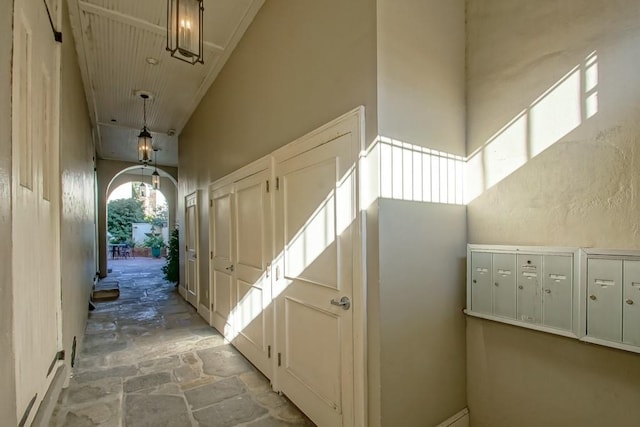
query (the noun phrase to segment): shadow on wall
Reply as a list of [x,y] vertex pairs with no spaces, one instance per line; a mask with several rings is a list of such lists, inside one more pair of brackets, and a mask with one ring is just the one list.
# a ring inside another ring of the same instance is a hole
[[573,68],[490,138],[482,146],[468,156],[466,161],[465,202],[467,204],[498,183],[592,117],[598,113],[598,51],[593,51],[580,63]]

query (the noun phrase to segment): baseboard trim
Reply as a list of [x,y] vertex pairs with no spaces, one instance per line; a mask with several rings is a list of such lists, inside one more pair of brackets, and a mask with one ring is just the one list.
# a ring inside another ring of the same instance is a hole
[[436,426],[437,427],[469,427],[469,412],[468,408],[465,408],[449,418]]

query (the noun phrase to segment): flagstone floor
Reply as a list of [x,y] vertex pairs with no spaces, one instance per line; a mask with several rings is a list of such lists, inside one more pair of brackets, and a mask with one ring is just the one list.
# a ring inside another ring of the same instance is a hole
[[287,398],[272,391],[268,380],[198,315],[195,310],[179,296],[174,286],[164,280],[160,269],[165,261],[145,258],[129,259],[108,261],[112,272],[105,281],[119,281],[120,296],[116,301],[96,303],[97,309],[90,313],[81,352],[77,357],[69,387],[63,390],[51,421],[51,426],[210,426],[231,427],[314,426]]

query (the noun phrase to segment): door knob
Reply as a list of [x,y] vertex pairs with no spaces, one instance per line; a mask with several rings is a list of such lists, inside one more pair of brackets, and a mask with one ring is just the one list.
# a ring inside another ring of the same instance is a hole
[[552,293],[551,292],[551,290],[547,288],[543,290],[545,291],[544,292],[548,294]]
[[231,266],[224,268],[227,270],[231,272],[235,271],[234,270],[234,266],[233,265],[229,265]]
[[344,296],[339,300],[332,299],[330,304],[338,306],[344,309],[344,310],[348,310],[349,309],[351,304],[350,299],[346,296]]
[[589,298],[592,300],[596,300],[596,296],[592,294]]
[[633,303],[635,302],[631,299],[627,299],[625,302],[629,305],[635,304]]

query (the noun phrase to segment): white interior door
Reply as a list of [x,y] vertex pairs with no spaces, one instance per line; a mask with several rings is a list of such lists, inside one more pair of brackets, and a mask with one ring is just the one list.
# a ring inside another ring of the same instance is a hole
[[198,214],[197,193],[186,196],[185,204],[186,208],[185,220],[186,230],[186,268],[185,272],[186,286],[185,288],[187,301],[195,307],[197,307],[198,299],[197,295],[199,286],[198,283],[198,234]]
[[233,198],[233,260],[234,266],[233,277],[234,305],[231,310],[229,322],[232,329],[231,341],[246,357],[268,377],[272,377],[272,368],[270,358],[272,351],[273,318],[271,302],[271,279],[270,269],[272,245],[271,207],[269,187],[270,170],[264,170],[234,183]]
[[279,252],[275,274],[274,292],[278,295],[276,303],[277,367],[277,386],[319,426],[347,426],[353,424],[353,310],[348,304],[338,305],[353,300],[354,264],[354,247],[357,243],[355,155],[351,135],[344,135],[288,159],[277,161],[275,168],[279,188],[276,192],[276,247]]
[[[18,419],[30,424],[35,411],[46,392],[56,367],[56,354],[61,348],[61,312],[59,226],[60,219],[59,192],[59,87],[60,47],[54,40],[44,2],[15,2],[13,53],[13,98],[12,109],[13,125],[12,158],[12,243],[13,291],[14,307],[22,308],[14,311],[14,358],[16,366],[16,410]],[[54,22],[58,3],[50,0]]]
[[231,326],[228,321],[234,304],[233,286],[232,237],[232,204],[231,185],[227,185],[213,191],[211,195],[210,222],[211,238],[211,281],[210,285],[211,305],[211,324],[221,333],[226,336],[231,333]]

